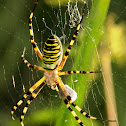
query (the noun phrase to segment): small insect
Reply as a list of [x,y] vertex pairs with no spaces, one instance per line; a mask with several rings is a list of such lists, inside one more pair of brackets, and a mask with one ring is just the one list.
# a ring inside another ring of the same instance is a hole
[[31,96],[23,109],[20,119],[21,126],[24,126],[23,122],[24,118],[29,106],[39,93],[43,87],[47,84],[53,90],[54,90],[58,91],[67,107],[71,112],[71,113],[77,121],[80,126],[84,126],[84,125],[78,117],[74,111],[71,107],[71,105],[76,109],[83,115],[86,117],[91,119],[104,121],[109,122],[115,122],[115,120],[105,120],[94,117],[89,115],[85,112],[73,102],[77,99],[77,93],[71,88],[67,85],[64,85],[60,77],[61,75],[76,74],[74,73],[81,74],[96,73],[100,73],[100,70],[99,72],[77,71],[68,71],[60,72],[63,68],[67,59],[73,44],[78,34],[85,11],[85,9],[87,5],[85,3],[84,5],[84,9],[82,15],[82,17],[75,31],[68,47],[63,57],[63,52],[62,45],[60,40],[56,35],[52,35],[48,38],[44,44],[42,54],[34,40],[34,36],[32,23],[33,13],[38,3],[38,0],[36,0],[35,5],[29,17],[29,27],[30,33],[31,43],[35,51],[39,57],[43,62],[43,67],[38,66],[30,64],[24,57],[25,51],[25,47],[21,57],[23,61],[29,68],[36,69],[42,71],[44,71],[44,76],[31,87],[26,94],[23,95],[22,99],[17,102],[12,109],[11,114],[12,119],[14,119],[13,115],[15,110],[22,104],[27,97],[31,94]]

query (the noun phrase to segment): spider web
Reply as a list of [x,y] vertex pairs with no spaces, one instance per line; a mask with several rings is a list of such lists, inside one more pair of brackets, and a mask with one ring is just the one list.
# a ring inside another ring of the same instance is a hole
[[[68,70],[102,71],[102,74],[76,75],[62,76],[63,82],[73,88],[78,94],[78,100],[74,102],[89,114],[96,117],[106,119],[118,119],[118,123],[105,123],[101,121],[90,120],[82,116],[79,112],[75,111],[79,117],[86,126],[122,126],[126,125],[126,98],[125,100],[126,92],[126,58],[125,54],[126,44],[126,39],[125,35],[126,31],[126,4],[125,0],[120,1],[112,0],[107,15],[101,36],[100,43],[97,45],[96,41],[91,33],[92,29],[89,21],[91,13],[91,8],[95,7],[94,1],[85,1],[87,3],[88,7],[84,18],[84,22],[77,38],[73,46],[67,61],[64,67],[63,71]],[[12,108],[22,97],[25,92],[37,81],[43,76],[43,72],[29,69],[26,66],[22,61],[20,57],[25,46],[26,48],[25,58],[31,63],[41,66],[41,62],[36,54],[35,54],[30,42],[28,20],[29,15],[34,5],[35,1],[26,0],[10,1],[5,0],[0,2],[0,15],[1,19],[0,24],[0,33],[1,43],[0,50],[0,82],[1,86],[0,91],[0,126],[16,126],[20,125],[19,119],[26,102],[14,113],[15,121],[11,120],[10,113]],[[42,51],[43,44],[51,34],[56,34],[61,39],[63,46],[63,51],[65,52],[78,23],[81,18],[84,2],[84,1],[61,0],[40,0],[34,14],[33,23],[35,38],[38,46]],[[54,126],[59,124],[65,126],[74,126],[76,125],[74,117],[70,116],[70,112],[66,108],[58,94],[58,93],[45,86],[30,106],[24,120],[24,124],[27,126]],[[91,40],[90,42],[93,46],[93,48],[85,48],[89,41],[87,40],[83,41],[83,36],[88,36]],[[93,58],[88,56],[84,59],[83,55],[88,51],[93,55]],[[82,63],[84,62],[91,61],[90,65]],[[85,93],[82,96],[81,90]],[[81,53],[83,49],[85,53]],[[93,17],[92,20],[97,17]],[[98,28],[96,32],[99,32]],[[85,83],[87,83],[87,88],[85,84]]]

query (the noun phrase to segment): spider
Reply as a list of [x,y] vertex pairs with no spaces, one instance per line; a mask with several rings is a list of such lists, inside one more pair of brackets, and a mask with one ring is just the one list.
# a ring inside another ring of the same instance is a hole
[[63,68],[67,59],[73,44],[78,34],[85,11],[86,6],[87,6],[85,2],[83,11],[82,16],[82,17],[75,31],[68,47],[63,57],[63,52],[62,45],[60,40],[56,35],[52,35],[48,38],[44,44],[42,54],[34,40],[34,36],[32,23],[33,13],[38,3],[38,0],[36,0],[34,7],[30,14],[29,19],[30,40],[33,47],[35,51],[39,57],[43,62],[43,67],[38,66],[30,64],[24,57],[25,51],[25,47],[21,57],[23,61],[29,68],[36,69],[42,71],[44,71],[44,76],[31,87],[26,94],[23,95],[22,99],[18,101],[14,107],[12,108],[11,115],[12,119],[14,120],[14,119],[13,115],[15,110],[22,104],[27,97],[31,94],[31,96],[29,100],[27,100],[27,102],[24,108],[23,109],[20,119],[21,126],[24,126],[23,122],[24,118],[25,115],[28,109],[28,107],[36,97],[44,86],[47,84],[53,90],[54,90],[58,91],[65,103],[67,108],[71,111],[71,113],[77,121],[80,126],[84,126],[84,125],[78,117],[72,108],[71,105],[80,112],[80,113],[88,118],[96,120],[108,121],[109,122],[113,122],[116,120],[105,120],[94,117],[89,115],[74,103],[75,99],[76,101],[77,96],[76,92],[71,88],[67,85],[64,85],[60,77],[62,75],[75,74],[73,73],[81,74],[96,73],[100,73],[100,71],[93,72],[85,71],[68,71],[60,72]]

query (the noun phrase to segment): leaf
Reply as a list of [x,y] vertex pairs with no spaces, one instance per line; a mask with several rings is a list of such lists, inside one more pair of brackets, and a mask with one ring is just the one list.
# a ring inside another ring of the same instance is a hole
[[[81,37],[81,41],[77,42],[79,43],[79,45],[77,49],[77,53],[75,54],[74,67],[75,68],[78,70],[78,66],[81,66],[81,69],[90,71],[91,69],[87,69],[86,67],[90,66],[90,68],[92,68],[92,61],[94,57],[96,54],[98,45],[100,41],[101,35],[102,37],[102,32],[105,18],[106,18],[107,13],[110,1],[111,0],[95,0],[94,2],[93,0],[92,8],[91,8],[89,16],[85,24],[81,24],[87,28],[85,28],[86,30],[81,32],[83,32],[83,35],[79,37]],[[88,85],[89,85],[86,81],[89,77],[89,75],[77,75],[78,79],[78,81],[75,86],[74,84],[74,89],[77,91],[78,97],[76,101],[75,102],[78,106],[82,107],[82,105],[85,101],[85,94],[88,90]],[[75,126],[75,125],[79,126],[79,125],[72,115],[70,111],[66,108],[65,104],[63,103],[60,108],[59,113],[56,124],[56,126]],[[92,124],[89,123],[89,125],[86,121],[82,121],[84,124],[88,126]],[[88,28],[92,29],[90,31],[86,29]],[[72,75],[73,79],[76,75]],[[68,82],[69,84],[70,82],[70,76]],[[77,112],[77,115],[81,115],[81,114]],[[84,119],[82,120],[88,120],[84,117],[83,117]],[[85,80],[84,77],[84,76],[86,76]],[[90,119],[89,120],[90,122]]]

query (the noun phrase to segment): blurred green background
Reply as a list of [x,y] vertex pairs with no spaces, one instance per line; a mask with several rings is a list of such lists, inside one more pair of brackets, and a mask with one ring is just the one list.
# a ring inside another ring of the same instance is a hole
[[[116,123],[105,123],[101,121],[90,120],[84,117],[74,109],[77,114],[86,126],[126,126],[126,54],[126,6],[126,0],[101,0],[88,0],[86,2],[88,6],[85,15],[79,35],[73,46],[63,71],[68,70],[102,71],[102,74],[78,75],[71,75],[62,77],[64,84],[67,84],[73,88],[78,94],[78,99],[74,102],[91,115],[97,117],[105,119],[115,119],[119,121]],[[29,69],[26,66],[22,61],[20,57],[25,46],[26,48],[25,58],[31,63],[41,66],[41,62],[34,52],[30,42],[28,22],[29,15],[34,5],[35,0],[10,0],[12,1],[5,0],[0,2],[0,74],[0,126],[21,126],[19,121],[22,109],[25,103],[14,113],[15,121],[11,120],[10,112],[12,108],[29,88],[38,80],[43,76],[43,72]],[[77,8],[74,8],[76,4],[76,0],[71,1],[68,7],[68,0],[39,0],[39,4],[35,11],[33,20],[35,40],[42,51],[43,44],[52,32],[53,33],[60,37],[63,45],[63,50],[65,51],[74,32],[79,19],[78,10],[82,15],[83,4],[82,0],[77,2]],[[46,85],[30,106],[24,120],[25,126],[78,126],[74,118],[64,104],[56,91],[52,91]],[[75,13],[71,19],[68,12]],[[74,12],[71,8],[71,5],[75,10]]]

